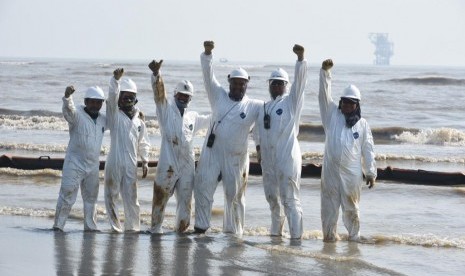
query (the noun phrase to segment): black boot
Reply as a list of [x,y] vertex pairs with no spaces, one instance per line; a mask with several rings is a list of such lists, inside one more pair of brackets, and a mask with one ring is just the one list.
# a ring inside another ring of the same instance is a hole
[[192,233],[197,234],[204,234],[207,230],[208,229],[203,229],[195,227],[194,228],[194,232]]

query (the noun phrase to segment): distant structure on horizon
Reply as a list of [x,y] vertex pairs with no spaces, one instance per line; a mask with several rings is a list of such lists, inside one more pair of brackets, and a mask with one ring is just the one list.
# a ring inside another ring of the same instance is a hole
[[393,43],[389,41],[388,35],[390,35],[387,33],[370,33],[368,37],[369,37],[370,41],[374,44],[376,48],[374,53],[375,55],[374,65],[390,65],[390,59],[393,55]]

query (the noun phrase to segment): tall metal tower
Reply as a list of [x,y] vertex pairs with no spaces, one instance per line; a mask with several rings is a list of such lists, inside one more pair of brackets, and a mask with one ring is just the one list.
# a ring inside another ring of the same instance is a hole
[[368,37],[375,46],[376,48],[374,53],[375,55],[374,65],[389,65],[390,63],[390,59],[394,52],[393,51],[393,43],[389,41],[388,37],[388,33],[370,33]]

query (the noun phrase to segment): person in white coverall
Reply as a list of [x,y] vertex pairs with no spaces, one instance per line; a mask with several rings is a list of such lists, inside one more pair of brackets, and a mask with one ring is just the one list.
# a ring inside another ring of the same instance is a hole
[[353,85],[348,86],[344,91],[338,103],[333,100],[331,94],[331,69],[333,65],[332,59],[324,60],[320,71],[319,90],[319,103],[322,122],[326,137],[324,156],[321,179],[321,213],[324,242],[333,242],[339,239],[337,232],[337,222],[341,206],[343,222],[348,232],[348,241],[360,241],[359,204],[364,171],[367,183],[371,189],[375,184],[375,180],[377,176],[377,171],[375,159],[373,137],[367,121],[361,117],[360,105],[361,97],[360,91]]
[[135,83],[130,79],[125,78],[121,79],[124,72],[123,68],[118,68],[113,72],[114,76],[110,80],[109,92],[107,102],[107,111],[106,113],[111,136],[111,144],[105,167],[105,203],[112,230],[116,232],[122,232],[123,230],[120,223],[118,210],[116,202],[120,194],[123,202],[125,219],[124,220],[124,231],[140,231],[140,209],[137,192],[137,176],[138,156],[142,161],[143,178],[146,177],[148,170],[148,156],[150,144],[147,135],[146,126],[141,112],[134,106],[137,102],[137,88]]
[[166,205],[170,197],[175,193],[177,201],[176,218],[176,231],[182,233],[190,226],[193,185],[194,185],[195,163],[195,154],[193,146],[193,138],[195,134],[209,127],[210,115],[201,115],[196,112],[187,109],[194,92],[194,88],[190,81],[184,80],[177,84],[172,98],[168,98],[166,94],[164,85],[160,70],[163,60],[157,61],[154,60],[148,65],[152,72],[151,80],[156,108],[157,119],[159,123],[162,139],[159,160],[157,166],[153,192],[151,233],[163,233],[162,226]]
[[270,207],[271,215],[271,236],[282,236],[285,217],[287,217],[291,239],[300,239],[303,231],[302,220],[302,210],[300,200],[300,179],[302,160],[300,148],[297,138],[299,131],[299,124],[304,98],[304,92],[307,76],[307,62],[304,58],[304,48],[296,44],[293,49],[298,58],[295,65],[294,81],[288,94],[287,88],[289,81],[288,73],[281,68],[272,72],[269,78],[269,91],[271,99],[262,106],[254,131],[254,136],[258,127],[259,135],[259,144],[257,148],[258,159],[261,163],[265,195]]
[[84,208],[84,230],[89,231],[93,231],[97,230],[96,219],[96,201],[98,196],[99,184],[99,159],[102,141],[106,125],[106,120],[105,115],[99,113],[105,99],[104,94],[101,88],[97,86],[88,88],[85,94],[84,102],[85,106],[75,107],[72,96],[75,90],[73,86],[68,86],[64,92],[62,112],[69,126],[70,138],[62,171],[62,181],[56,208],[55,218],[53,229],[63,231],[67,219],[72,207],[76,200],[79,187],[81,187]]
[[205,88],[212,110],[212,118],[205,142],[202,150],[196,173],[194,187],[195,209],[195,233],[204,233],[210,226],[211,213],[213,201],[213,196],[219,181],[222,180],[225,197],[224,202],[223,232],[227,233],[242,234],[243,230],[245,210],[245,191],[247,183],[249,163],[248,148],[248,136],[254,124],[263,105],[262,101],[249,99],[245,94],[249,80],[247,72],[241,68],[233,70],[228,76],[229,88],[229,93],[219,84],[214,75],[212,65],[212,50],[214,46],[213,41],[204,41],[205,52],[201,54],[201,63]]

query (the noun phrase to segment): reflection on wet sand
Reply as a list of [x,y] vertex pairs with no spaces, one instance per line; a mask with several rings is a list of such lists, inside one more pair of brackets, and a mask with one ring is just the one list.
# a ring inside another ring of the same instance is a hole
[[81,255],[81,259],[80,264],[78,270],[78,275],[96,275],[95,266],[95,252],[96,244],[95,233],[83,232],[82,237]]
[[149,260],[150,262],[149,267],[150,265],[150,271],[151,275],[169,275],[166,270],[165,268],[167,264],[165,263],[164,256],[169,255],[169,253],[167,252],[163,252],[163,244],[162,235],[159,235],[155,234],[150,236],[149,252],[150,256]]
[[73,262],[74,258],[71,254],[71,248],[68,239],[68,234],[63,232],[55,232],[54,235],[55,262],[56,275],[72,275],[74,271]]
[[202,235],[194,238],[195,243],[195,247],[193,253],[193,263],[195,264],[193,267],[193,275],[213,275],[211,269],[211,265],[212,267],[211,261],[214,257],[208,246],[213,246],[214,238],[207,236]]
[[[54,233],[55,267],[56,275],[136,275],[140,274],[161,275],[247,275],[251,273],[278,274],[346,275],[356,275],[363,271],[382,273],[386,271],[363,260],[359,247],[364,245],[355,242],[321,243],[321,241],[297,243],[292,243],[289,239],[277,237],[238,237],[226,234],[202,235],[192,235],[178,234],[174,232],[161,235],[155,234],[149,235],[137,233],[116,234],[109,233],[69,232],[67,233]],[[386,274],[393,274],[391,270]]]
[[119,238],[120,235],[116,234],[109,234],[107,237],[106,241],[106,245],[103,261],[102,274],[107,275],[114,275],[118,273],[119,271],[119,264],[118,259],[119,261],[118,255],[119,251],[117,250],[118,246],[117,246]]

